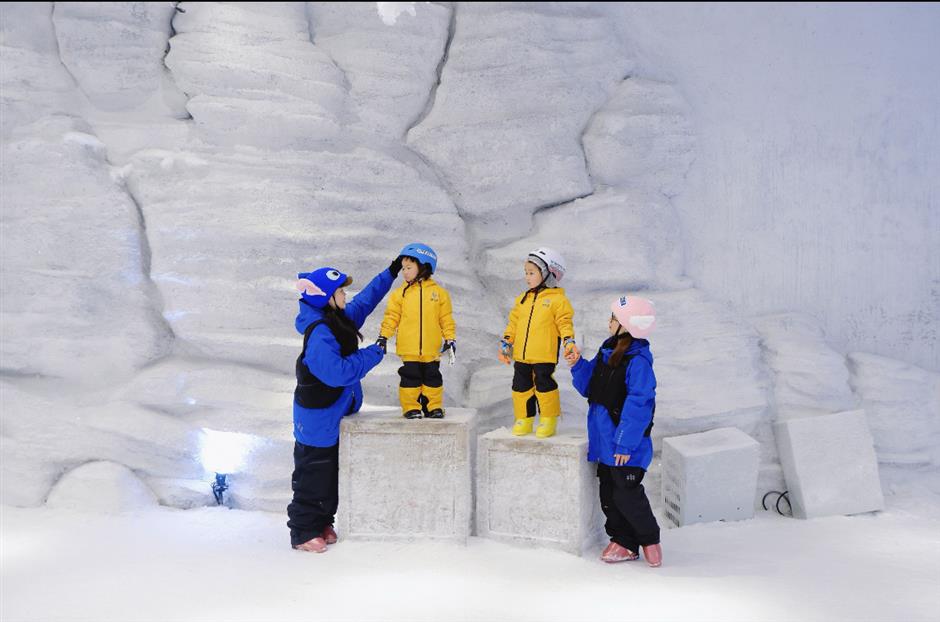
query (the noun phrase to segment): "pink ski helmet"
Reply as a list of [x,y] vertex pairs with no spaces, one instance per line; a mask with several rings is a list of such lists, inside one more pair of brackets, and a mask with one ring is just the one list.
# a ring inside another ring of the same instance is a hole
[[611,303],[611,310],[614,316],[624,329],[630,333],[634,338],[645,338],[652,333],[655,326],[655,308],[652,301],[634,296],[620,296]]

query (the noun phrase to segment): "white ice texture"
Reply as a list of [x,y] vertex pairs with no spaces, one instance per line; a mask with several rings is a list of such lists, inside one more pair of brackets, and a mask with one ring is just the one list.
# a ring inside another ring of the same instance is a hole
[[[520,3],[195,3],[87,3],[0,4],[0,99],[3,143],[0,200],[2,503],[25,507],[83,495],[93,464],[123,465],[109,476],[144,496],[137,480],[162,504],[183,508],[212,503],[200,451],[206,430],[246,435],[241,470],[231,474],[228,504],[282,512],[290,495],[292,369],[301,341],[294,329],[296,273],[331,264],[354,276],[354,293],[411,241],[426,241],[441,254],[437,278],[452,294],[458,327],[458,365],[444,367],[447,406],[477,408],[480,434],[509,423],[511,370],[495,363],[495,352],[529,249],[548,244],[568,258],[564,285],[575,307],[578,343],[591,356],[606,334],[609,300],[623,292],[641,292],[656,302],[660,320],[652,342],[659,385],[654,439],[732,426],[760,442],[760,490],[784,485],[771,423],[853,409],[865,410],[888,493],[920,483],[937,490],[940,365],[937,337],[940,279],[937,165],[940,144],[939,7],[868,5],[850,12],[810,5],[750,7]],[[369,403],[395,405],[398,360],[391,354],[364,382]],[[585,406],[559,367],[566,431],[583,430]],[[362,328],[367,343],[376,338],[382,307]],[[658,457],[646,482],[657,502]],[[113,498],[112,509],[134,504]]]

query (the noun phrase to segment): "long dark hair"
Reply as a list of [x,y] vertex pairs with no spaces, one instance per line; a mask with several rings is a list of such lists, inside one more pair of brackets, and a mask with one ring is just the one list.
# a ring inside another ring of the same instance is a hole
[[339,344],[342,356],[348,356],[358,350],[358,341],[363,341],[363,336],[358,330],[353,321],[347,317],[342,309],[334,308],[328,304],[322,308],[324,323],[328,326]]
[[629,348],[633,341],[633,338],[628,331],[612,336],[609,341],[612,341],[613,351],[608,359],[608,363],[611,367],[615,367],[619,366],[623,356]]

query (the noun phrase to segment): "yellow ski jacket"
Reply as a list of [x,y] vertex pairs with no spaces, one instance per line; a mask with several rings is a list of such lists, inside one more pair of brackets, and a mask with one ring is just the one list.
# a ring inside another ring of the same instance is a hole
[[404,361],[430,362],[440,360],[440,350],[443,339],[454,340],[456,336],[450,297],[447,291],[432,279],[427,279],[415,282],[410,286],[406,283],[391,292],[381,326],[380,335],[389,338],[396,334],[396,353]]
[[504,333],[513,345],[513,360],[525,363],[557,363],[561,340],[568,337],[574,338],[573,319],[574,311],[562,288],[555,287],[542,289],[534,293],[527,291],[517,297]]

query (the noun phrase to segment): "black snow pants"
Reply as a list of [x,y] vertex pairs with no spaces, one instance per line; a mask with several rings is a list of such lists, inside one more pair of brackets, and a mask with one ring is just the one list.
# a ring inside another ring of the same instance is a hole
[[320,535],[324,528],[333,524],[338,504],[338,444],[324,448],[308,446],[295,441],[294,454],[295,468],[292,475],[293,501],[287,506],[288,522],[292,546],[296,546]]
[[638,467],[612,467],[599,462],[597,468],[601,506],[606,517],[605,530],[612,541],[636,553],[640,546],[660,543],[660,530],[641,482],[645,474],[645,470]]

